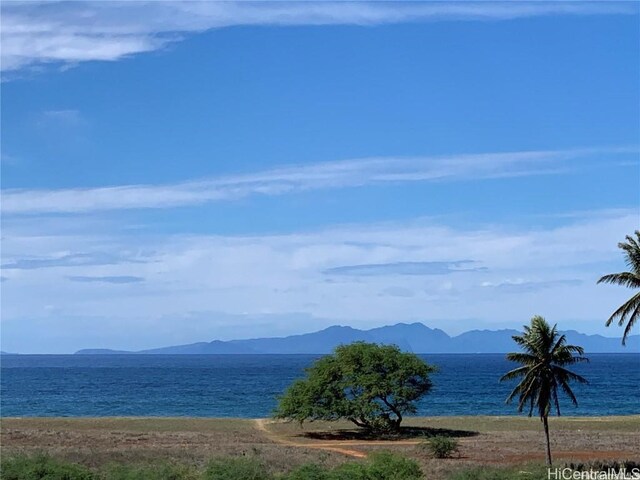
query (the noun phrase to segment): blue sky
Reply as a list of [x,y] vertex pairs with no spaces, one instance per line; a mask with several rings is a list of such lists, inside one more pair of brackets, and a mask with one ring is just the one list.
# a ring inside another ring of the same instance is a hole
[[517,328],[537,313],[564,327],[616,337],[620,331],[602,326],[609,313],[631,293],[616,287],[594,285],[600,275],[625,268],[616,243],[639,227],[640,127],[639,9],[636,3],[491,3],[371,3],[3,2],[2,21],[2,349],[7,351],[67,353],[83,347],[144,348],[206,340],[270,336],[311,331],[336,323],[365,328],[402,321],[420,321],[454,334],[473,328]]

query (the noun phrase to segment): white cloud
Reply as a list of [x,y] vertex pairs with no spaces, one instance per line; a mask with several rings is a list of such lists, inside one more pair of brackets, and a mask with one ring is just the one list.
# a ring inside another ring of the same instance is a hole
[[586,163],[599,154],[606,154],[610,157],[636,151],[629,148],[609,148],[605,149],[583,149],[476,154],[436,157],[397,158],[390,157],[357,159],[280,168],[251,174],[223,177],[163,185],[128,185],[85,189],[81,188],[58,190],[4,190],[2,196],[2,210],[4,214],[63,213],[77,213],[120,209],[165,208],[203,204],[209,202],[234,200],[251,195],[279,195],[307,190],[371,185],[387,183],[474,180],[517,176],[546,174],[563,172],[579,163],[584,170]]
[[[2,320],[14,326],[2,333],[17,331],[19,323],[45,325],[68,351],[88,346],[92,333],[77,331],[78,322],[67,324],[66,319],[86,319],[81,322],[88,330],[96,313],[126,327],[127,348],[134,348],[137,334],[140,347],[177,344],[177,335],[184,342],[269,334],[271,322],[283,334],[308,331],[334,322],[363,328],[400,321],[424,321],[453,334],[469,328],[520,327],[532,314],[541,314],[563,326],[569,321],[580,330],[614,336],[619,333],[602,325],[612,309],[629,295],[628,290],[594,283],[601,274],[625,268],[617,243],[637,226],[637,211],[619,211],[605,215],[597,212],[589,218],[570,219],[562,226],[524,229],[507,225],[469,229],[418,220],[410,222],[346,226],[299,233],[254,236],[176,235],[159,237],[143,234],[88,234],[80,224],[74,233],[66,226],[58,233],[53,226],[39,227],[39,219],[33,219],[30,232],[21,218],[17,230],[10,220],[4,223],[3,263],[20,264],[23,258],[60,258],[61,253],[84,252],[98,258],[118,258],[124,261],[50,265],[37,269],[12,269],[4,271]],[[487,270],[449,273],[446,278],[436,275],[325,276],[324,271],[345,265],[382,264],[401,262],[445,262],[461,258],[461,254]],[[144,282],[119,283],[91,281],[69,282],[68,277],[100,279],[145,278]],[[14,350],[25,351],[30,338],[26,329],[23,338],[14,332],[8,340]],[[205,321],[193,324],[188,312],[212,312]],[[152,345],[142,332],[154,329]],[[487,287],[511,283],[506,289]],[[227,325],[231,317],[238,328]],[[114,342],[103,346],[125,347]],[[264,323],[253,325],[258,317]]]
[[220,2],[199,1],[191,2],[170,1],[126,2],[111,1],[77,2],[15,2],[2,2],[2,71],[13,71],[30,66],[49,63],[68,64],[92,60],[113,61],[130,55],[159,49],[189,33],[202,32],[211,29],[243,25],[371,25],[408,22],[454,20],[508,20],[526,17],[549,15],[588,15],[637,14],[637,7],[631,2],[371,2]]
[[79,111],[74,109],[63,109],[61,110],[47,110],[42,112],[39,117],[38,122],[52,122],[69,124],[74,125],[80,124],[84,123],[84,119]]

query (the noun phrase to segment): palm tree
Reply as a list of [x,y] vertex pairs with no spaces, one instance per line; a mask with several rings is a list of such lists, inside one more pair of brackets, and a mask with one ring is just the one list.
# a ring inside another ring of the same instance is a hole
[[[618,243],[618,247],[624,251],[625,261],[630,271],[605,275],[600,278],[597,283],[607,283],[621,285],[634,289],[640,289],[640,230],[635,230],[635,237],[627,235],[626,242]],[[640,315],[640,290],[639,290],[610,316],[606,323],[607,328],[618,317],[618,325],[622,326],[627,319],[627,323],[623,335],[622,344],[626,345],[626,340],[631,331],[633,326]]]
[[524,408],[528,405],[530,418],[535,408],[543,424],[546,441],[546,464],[551,466],[551,455],[548,422],[548,416],[553,406],[560,417],[560,409],[558,395],[558,389],[562,390],[571,400],[573,404],[577,406],[577,400],[569,385],[569,381],[576,381],[580,383],[587,383],[586,379],[564,368],[569,365],[589,360],[583,356],[584,352],[582,347],[566,344],[566,336],[558,334],[556,324],[552,328],[541,316],[533,316],[530,326],[524,326],[524,335],[513,335],[513,340],[522,348],[522,352],[506,354],[509,360],[523,365],[507,373],[502,377],[501,381],[523,378],[506,399],[506,403],[510,403],[515,397],[519,396],[518,412],[522,412]]

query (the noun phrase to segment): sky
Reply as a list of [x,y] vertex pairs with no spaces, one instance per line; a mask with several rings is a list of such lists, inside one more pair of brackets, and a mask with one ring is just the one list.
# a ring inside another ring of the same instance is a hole
[[194,342],[306,333],[337,324],[361,328],[418,321],[453,335],[472,329],[519,328],[537,314],[562,328],[616,337],[623,329],[603,326],[609,314],[632,294],[626,288],[595,284],[600,275],[626,270],[618,243],[640,226],[640,8],[636,2],[287,3],[127,2],[7,2],[2,3],[2,96],[1,115],[2,219],[1,350],[24,353],[70,353],[82,348],[142,349]]

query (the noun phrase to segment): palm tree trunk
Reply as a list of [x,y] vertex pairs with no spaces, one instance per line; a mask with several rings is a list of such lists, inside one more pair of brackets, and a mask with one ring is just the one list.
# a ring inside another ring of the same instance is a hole
[[542,418],[542,419],[546,441],[546,462],[547,466],[551,466],[552,464],[550,444],[549,430],[548,423],[548,418],[545,414]]

